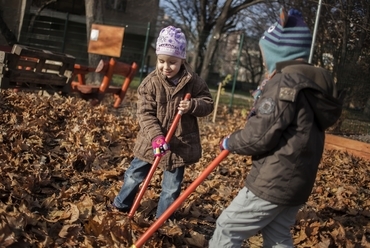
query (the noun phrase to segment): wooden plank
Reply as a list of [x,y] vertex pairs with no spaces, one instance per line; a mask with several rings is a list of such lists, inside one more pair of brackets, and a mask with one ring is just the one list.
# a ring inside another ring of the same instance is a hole
[[[60,74],[61,66],[62,68],[62,63],[60,62],[51,61],[53,62],[51,64],[49,61],[45,61],[42,68],[41,67],[41,72],[51,73]],[[18,63],[18,69],[23,69],[30,68],[32,71],[38,65],[38,61],[24,60],[19,60]],[[63,75],[62,73],[61,75]]]
[[72,63],[73,66],[76,58],[72,56],[67,54],[55,52],[52,52],[47,50],[30,47],[25,46],[17,44],[13,46],[12,53],[20,56],[27,57],[31,57],[39,59],[51,60],[58,61],[65,63]]
[[39,59],[38,63],[36,64],[35,71],[38,72],[42,72],[42,70],[45,64],[46,60],[47,59],[41,58],[43,59]]
[[6,60],[7,52],[3,51],[0,51],[0,61],[1,63],[5,63]]
[[11,82],[15,83],[14,86],[17,83],[29,83],[46,84],[63,86],[67,84],[69,80],[69,78],[55,74],[49,73],[50,74],[41,73],[25,70],[10,70],[9,73],[8,77],[10,81]]
[[326,134],[325,143],[325,149],[333,149],[343,151],[358,157],[360,157],[367,160],[370,160],[370,144],[350,139],[334,135],[328,134]]
[[110,26],[108,25],[92,24],[91,29],[90,37],[88,47],[88,53],[103,55],[114,57],[120,57],[122,48],[124,33],[124,27]]
[[[76,92],[76,90],[82,94],[86,94],[87,95],[86,98],[90,98],[93,99],[97,97],[98,96],[93,94],[95,93],[95,94],[99,93],[99,85],[84,85],[76,84],[77,83],[73,84],[74,89]],[[115,94],[119,94],[121,91],[121,87],[110,86],[110,87],[106,89],[105,93]],[[89,95],[91,96],[88,96]]]
[[[116,63],[113,69],[113,73],[116,74],[120,75],[125,76],[125,77],[129,75],[132,69],[132,65],[131,64],[123,63],[125,62],[116,61]],[[109,66],[109,61],[105,60],[100,60],[100,61],[97,66],[95,72],[101,73],[105,74],[108,70]]]
[[14,60],[9,66],[10,69],[17,69],[17,66],[21,65],[25,61],[29,61],[38,62],[34,65],[37,72],[47,72],[48,66],[53,65],[58,65],[60,66],[56,69],[60,75],[65,75],[63,76],[71,77],[74,69],[75,57],[70,55],[56,52],[24,46],[16,44],[14,45],[11,53],[19,56],[18,60],[15,58],[11,59]]
[[43,49],[34,48],[17,44],[12,47],[10,52],[0,52],[0,69],[1,73],[0,84],[0,88],[31,89],[43,89],[56,92],[69,93],[71,89],[70,82],[71,84],[75,61],[75,57],[70,55],[61,53],[48,51]]

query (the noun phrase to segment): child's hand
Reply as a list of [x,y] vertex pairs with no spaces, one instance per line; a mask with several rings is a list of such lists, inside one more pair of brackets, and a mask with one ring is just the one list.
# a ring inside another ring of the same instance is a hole
[[159,156],[163,156],[169,149],[169,145],[166,143],[165,138],[163,135],[161,135],[156,137],[152,140],[152,144],[154,156],[158,157]]
[[184,112],[182,113],[187,113],[190,109],[190,104],[191,106],[190,102],[191,104],[190,100],[181,100],[179,105],[178,110]]
[[227,143],[229,136],[225,136],[227,137],[223,137],[220,141],[219,145],[221,152],[222,150],[226,150],[228,149],[227,147]]

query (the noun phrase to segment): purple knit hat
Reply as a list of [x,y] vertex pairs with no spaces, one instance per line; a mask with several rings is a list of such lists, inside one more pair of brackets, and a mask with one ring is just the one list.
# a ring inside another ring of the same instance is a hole
[[158,55],[162,54],[163,55],[167,55],[177,57],[182,59],[186,59],[186,39],[184,34],[181,30],[180,28],[176,28],[172,26],[168,26],[168,27],[162,29],[157,39],[156,48],[156,54]]
[[270,75],[275,70],[277,61],[278,62],[297,59],[301,58],[307,60],[308,60],[310,54],[312,39],[312,35],[308,27],[302,18],[301,14],[298,10],[292,9],[287,13],[285,11],[283,7],[280,11],[280,20],[271,26],[263,35],[259,43],[264,56],[265,64]]

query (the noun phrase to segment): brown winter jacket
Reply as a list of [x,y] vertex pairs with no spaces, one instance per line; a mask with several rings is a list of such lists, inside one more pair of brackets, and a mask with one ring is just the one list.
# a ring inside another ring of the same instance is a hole
[[168,170],[182,166],[192,164],[198,162],[202,153],[199,129],[197,117],[203,117],[208,115],[213,111],[214,105],[213,100],[207,85],[198,75],[193,72],[189,65],[186,63],[182,65],[181,71],[182,75],[177,86],[169,83],[161,73],[156,70],[149,74],[138,87],[137,92],[138,96],[137,109],[138,120],[140,127],[134,148],[134,156],[144,161],[151,163],[154,161],[154,157],[151,143],[152,139],[159,135],[167,136],[166,135],[178,111],[178,107],[180,102],[188,92],[191,94],[191,107],[189,112],[183,114],[175,132],[170,141],[170,151],[163,156],[160,162],[160,167]]
[[259,197],[276,204],[285,205],[300,205],[306,202],[312,190],[324,147],[325,129],[334,124],[341,114],[342,102],[338,97],[335,85],[329,72],[321,68],[315,67],[301,61],[290,61],[277,64],[277,73],[267,83],[256,105],[256,115],[250,118],[243,129],[232,133],[226,145],[229,151],[239,154],[252,155],[252,168],[246,179],[246,187]]

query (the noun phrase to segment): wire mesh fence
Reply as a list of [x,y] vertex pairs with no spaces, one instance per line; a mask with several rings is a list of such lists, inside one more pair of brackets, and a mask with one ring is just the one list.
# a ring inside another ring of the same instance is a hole
[[[19,43],[29,46],[42,49],[69,54],[76,57],[76,63],[83,64],[88,64],[88,37],[85,17],[61,13],[47,11],[42,14],[33,11],[24,16],[19,34]],[[369,105],[370,85],[364,74],[360,72],[358,68],[349,66],[346,70],[340,73],[341,81],[337,88],[348,90],[342,117],[338,122],[330,131],[335,134],[342,135],[370,135],[370,122]],[[150,53],[152,44],[157,34],[158,28],[156,23],[127,21],[119,21],[106,18],[105,25],[118,26],[125,28],[122,50],[121,55],[118,59],[123,62],[132,63],[133,61],[139,64],[140,68],[140,80],[145,74],[147,69],[151,67],[150,56],[155,57],[155,52]],[[235,95],[250,96],[250,92],[254,90],[258,85],[252,80],[240,80],[244,74],[240,68],[235,81]],[[211,86],[216,86],[217,82],[223,79],[224,75],[219,71],[211,71],[207,80]],[[9,29],[16,33],[19,23],[15,22],[8,22]],[[12,13],[16,13],[16,9],[9,7],[1,6],[2,12]],[[242,101],[236,101],[233,95],[227,97],[233,105],[238,105],[243,104]],[[229,84],[225,90],[230,93],[233,85]],[[249,100],[244,108],[249,108],[251,104]],[[240,58],[236,48],[235,56]],[[3,40],[1,45],[6,45]],[[214,69],[218,66],[210,66]],[[228,73],[234,74],[234,70]],[[237,64],[236,59],[233,63]],[[242,68],[243,63],[239,64]],[[254,57],[259,54],[253,54]]]

